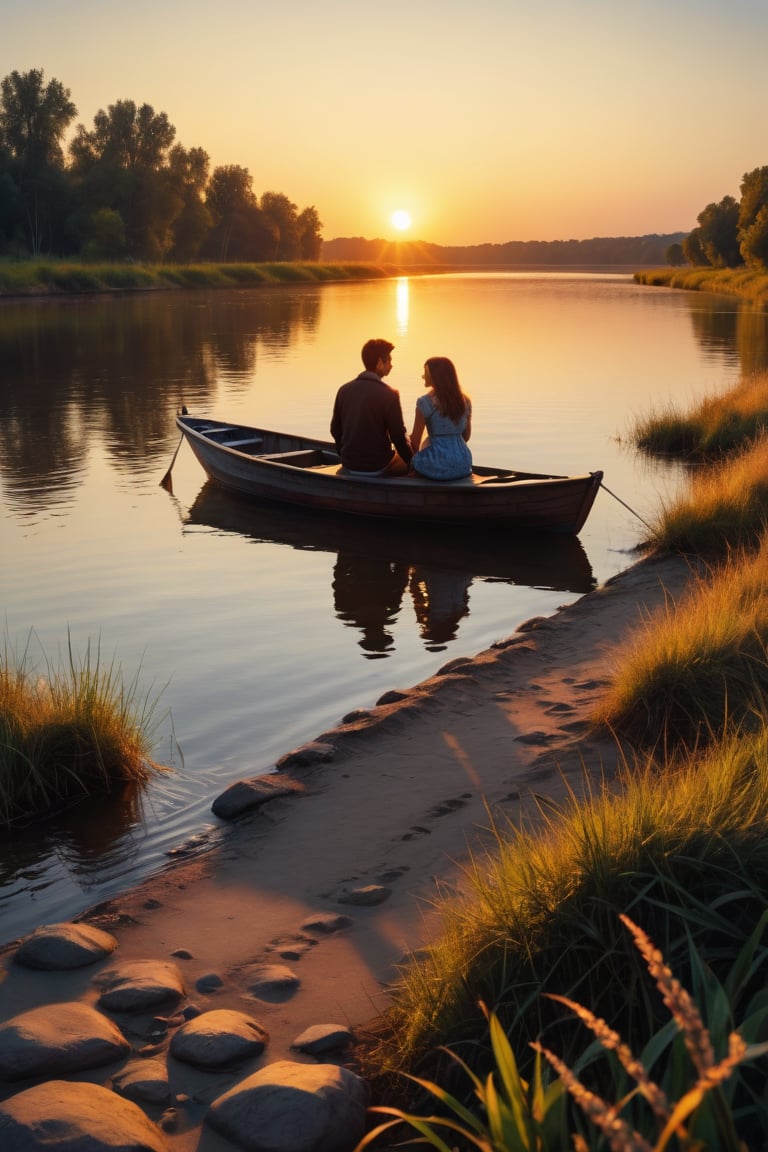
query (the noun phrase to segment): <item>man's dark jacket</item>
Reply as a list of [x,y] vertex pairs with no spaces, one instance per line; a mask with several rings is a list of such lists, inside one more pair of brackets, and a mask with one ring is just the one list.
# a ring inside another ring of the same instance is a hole
[[364,371],[355,379],[341,386],[336,395],[331,424],[331,433],[344,467],[357,471],[376,472],[386,468],[393,456],[393,444],[404,461],[410,463],[412,454],[403,419],[399,393],[372,371]]

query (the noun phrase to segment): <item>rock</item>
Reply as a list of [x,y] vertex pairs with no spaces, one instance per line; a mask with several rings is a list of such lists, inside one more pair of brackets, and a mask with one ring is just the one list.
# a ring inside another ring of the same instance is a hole
[[223,977],[216,973],[208,973],[198,978],[195,984],[196,990],[204,994],[210,994],[221,989],[224,985]]
[[326,1064],[315,1065],[278,1061],[248,1077],[213,1102],[204,1121],[244,1152],[351,1152],[364,1134],[367,1096],[364,1081],[348,1069]]
[[247,971],[246,977],[249,990],[255,997],[271,999],[277,997],[283,998],[293,993],[300,983],[299,977],[287,966],[275,964],[255,965]]
[[5,1152],[128,1152],[168,1152],[169,1146],[164,1135],[135,1104],[98,1085],[53,1080],[30,1088],[0,1103],[0,1148]]
[[393,703],[398,703],[408,698],[411,693],[408,691],[393,689],[387,691],[378,698],[376,702],[377,706],[381,706]]
[[367,709],[357,708],[344,715],[341,722],[343,725],[362,724],[366,724],[373,719],[371,711]]
[[154,1008],[158,1004],[170,1000],[176,1001],[184,995],[184,985],[180,971],[176,964],[169,961],[128,961],[100,974],[94,979],[94,983],[103,991],[98,1003],[106,1010],[131,1012]]
[[207,1012],[184,1024],[173,1036],[170,1046],[171,1055],[182,1062],[202,1068],[219,1068],[261,1055],[269,1040],[268,1033],[253,1019],[240,1011],[221,1009]]
[[291,1047],[309,1054],[315,1055],[348,1047],[354,1038],[351,1030],[347,1026],[336,1024],[322,1024],[309,1027],[291,1043]]
[[117,940],[109,933],[86,924],[65,922],[40,927],[23,940],[13,957],[14,962],[28,968],[42,970],[69,970],[95,963],[109,955],[117,948]]
[[113,1086],[120,1095],[135,1102],[156,1105],[165,1104],[170,1098],[170,1091],[166,1062],[161,1059],[131,1060],[112,1080]]
[[248,810],[262,805],[279,797],[303,792],[302,785],[286,776],[278,774],[272,774],[235,782],[214,800],[212,807],[214,814],[223,819],[233,819]]
[[386,901],[392,895],[392,889],[383,885],[371,884],[359,888],[342,890],[336,898],[338,903],[362,906],[376,906]]
[[275,764],[278,769],[288,767],[310,767],[316,764],[331,761],[335,752],[335,748],[333,744],[321,741],[314,741],[306,744],[286,754]]
[[436,674],[438,676],[444,676],[472,664],[471,658],[462,656],[454,658],[443,665],[439,668]]
[[70,1073],[99,1067],[125,1057],[131,1046],[114,1023],[91,1006],[77,1002],[46,1005],[21,1013],[0,1025],[0,1076],[8,1080],[17,1080],[27,1077]]

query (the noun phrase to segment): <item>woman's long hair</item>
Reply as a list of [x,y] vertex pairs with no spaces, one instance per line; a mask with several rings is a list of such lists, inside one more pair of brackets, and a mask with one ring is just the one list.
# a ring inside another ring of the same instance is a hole
[[448,357],[430,357],[426,362],[431,384],[435,394],[438,409],[445,416],[455,423],[463,416],[469,402],[469,397],[461,389],[454,364]]

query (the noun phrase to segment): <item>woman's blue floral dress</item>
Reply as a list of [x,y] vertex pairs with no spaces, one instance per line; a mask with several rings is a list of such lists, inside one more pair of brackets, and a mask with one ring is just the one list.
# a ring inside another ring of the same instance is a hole
[[416,407],[424,415],[428,437],[412,460],[412,466],[419,474],[435,480],[450,480],[469,476],[472,470],[472,455],[462,435],[471,411],[470,401],[462,417],[455,423],[438,411],[430,394],[425,394],[417,400]]

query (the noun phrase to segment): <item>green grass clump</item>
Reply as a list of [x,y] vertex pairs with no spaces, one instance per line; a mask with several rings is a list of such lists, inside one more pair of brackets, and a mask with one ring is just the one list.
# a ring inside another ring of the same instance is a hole
[[768,698],[768,539],[764,537],[758,552],[732,555],[719,567],[693,578],[681,602],[669,602],[635,632],[619,660],[611,685],[593,715],[593,721],[635,745],[668,748],[701,746],[730,727],[744,731],[765,725],[765,703]]
[[701,460],[742,449],[762,436],[768,424],[768,373],[764,371],[746,377],[730,390],[704,399],[687,413],[672,405],[636,420],[630,434],[632,442],[639,448],[648,452],[680,455]]
[[0,296],[19,296],[152,290],[180,288],[213,289],[299,283],[314,283],[381,278],[399,275],[399,270],[391,265],[377,265],[358,262],[327,264],[310,261],[251,263],[142,264],[125,262],[112,264],[70,260],[52,260],[15,262],[0,259]]
[[128,782],[143,784],[155,773],[166,770],[149,760],[157,701],[139,695],[136,679],[126,685],[116,665],[102,666],[99,651],[93,652],[89,644],[84,658],[77,659],[69,642],[66,661],[55,669],[48,662],[42,675],[29,661],[29,645],[20,659],[6,651],[0,662],[0,822],[7,823],[58,809],[73,800],[87,795],[104,794]]
[[[618,788],[605,787],[585,799],[573,797],[560,808],[544,807],[531,827],[495,829],[495,841],[485,856],[476,856],[467,867],[465,893],[441,903],[443,926],[440,936],[403,970],[386,1017],[387,1027],[368,1056],[386,1091],[393,1091],[398,1072],[429,1074],[443,1082],[448,1068],[435,1049],[447,1044],[477,1071],[488,1065],[488,1035],[478,1025],[476,1005],[482,1000],[497,1014],[522,1069],[529,1043],[536,1039],[571,1063],[583,1053],[583,1034],[543,993],[557,994],[586,1005],[637,1050],[642,1049],[666,1022],[636,953],[620,928],[618,914],[628,914],[653,940],[682,980],[698,981],[702,973],[690,971],[693,950],[715,977],[722,980],[752,936],[768,905],[768,727],[752,735],[724,740],[707,754],[660,765],[650,759],[625,771]],[[761,937],[748,968],[719,1013],[741,1012],[767,986],[768,947]]]
[[703,467],[692,475],[690,486],[670,500],[661,504],[658,513],[650,519],[650,534],[646,543],[662,551],[698,554],[710,558],[722,557],[734,549],[750,549],[759,545],[768,521],[768,436],[763,435],[745,450],[719,463]]
[[[712,978],[702,981],[703,965],[692,947],[688,966],[698,986],[696,999],[680,984],[649,937],[628,916],[621,916],[671,1017],[637,1056],[621,1036],[587,1007],[555,993],[548,997],[570,1011],[595,1038],[580,1064],[587,1068],[599,1053],[610,1062],[612,1076],[603,1077],[610,1092],[606,1099],[589,1087],[581,1073],[536,1040],[530,1045],[537,1054],[529,1081],[520,1075],[515,1054],[496,1014],[479,1005],[487,1021],[492,1058],[489,1073],[480,1077],[456,1054],[446,1050],[473,1089],[468,1102],[433,1081],[408,1077],[438,1107],[426,1117],[396,1107],[374,1106],[369,1114],[387,1117],[361,1140],[354,1152],[362,1152],[388,1132],[415,1130],[423,1143],[447,1152],[446,1134],[452,1147],[487,1152],[558,1152],[571,1147],[583,1152],[604,1146],[600,1135],[615,1152],[661,1152],[669,1146],[693,1152],[709,1149],[719,1152],[744,1152],[746,1147],[737,1133],[737,1122],[763,1143],[766,1119],[765,1106],[751,1098],[750,1078],[742,1075],[744,1067],[767,1056],[768,1043],[753,1043],[765,1025],[768,997],[760,991],[750,1002],[737,1030],[724,1006],[732,1003],[756,957],[768,918],[767,911],[745,943],[722,984]],[[567,1107],[565,1092],[586,1117],[589,1127],[579,1131],[578,1115]],[[559,1074],[553,1081],[542,1058]]]

